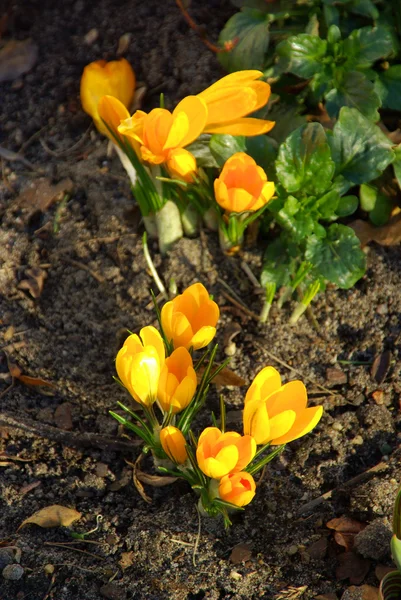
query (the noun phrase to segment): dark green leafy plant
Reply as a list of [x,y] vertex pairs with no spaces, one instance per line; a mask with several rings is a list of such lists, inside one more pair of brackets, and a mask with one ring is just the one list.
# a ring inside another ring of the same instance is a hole
[[381,77],[372,68],[376,61],[389,57],[394,51],[392,36],[386,27],[365,27],[353,31],[348,38],[342,41],[340,30],[335,24],[328,29],[327,39],[304,33],[289,37],[277,46],[277,54],[279,58],[278,69],[282,72],[289,72],[302,78],[309,79],[309,91],[314,102],[325,100],[328,114],[335,118],[342,106],[356,107],[366,117],[375,122],[379,120],[378,110],[390,95],[386,86],[394,86],[393,77],[401,87],[401,78],[397,79],[399,67],[392,67],[386,72],[391,71],[390,76],[385,76],[386,70]]

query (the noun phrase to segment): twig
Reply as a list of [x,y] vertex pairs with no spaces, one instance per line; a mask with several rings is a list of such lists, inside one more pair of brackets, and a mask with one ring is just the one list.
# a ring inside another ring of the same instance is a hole
[[260,290],[262,287],[260,283],[252,271],[247,263],[243,260],[242,260],[240,264],[241,267],[255,288],[255,289]]
[[30,169],[34,171],[38,171],[36,167],[29,161],[24,157],[21,155],[0,146],[0,155],[3,159],[11,162],[16,161],[20,162],[26,166]]
[[339,395],[324,386],[318,383],[312,378],[304,374],[273,354],[264,347],[256,342],[253,343],[273,360],[292,371],[304,379],[312,383],[325,392],[329,395],[334,396]]
[[65,156],[79,149],[89,133],[92,127],[92,123],[90,125],[78,141],[74,145],[69,148],[57,152],[50,149],[44,140],[40,137],[39,141],[42,146],[47,153],[57,158]]
[[93,553],[73,547],[65,547],[65,545],[59,543],[49,542],[45,541],[44,544],[45,545],[49,546],[58,547],[72,551],[73,551],[87,555],[88,555],[99,560],[105,560],[105,558],[97,555]]
[[42,600],[48,600],[52,588],[55,582],[56,576],[56,575],[57,574],[53,573],[51,580],[45,595]]
[[168,297],[165,287],[160,278],[155,267],[149,252],[147,241],[147,236],[146,232],[144,232],[142,240],[145,259],[152,276],[160,292],[167,301]]
[[[384,462],[380,462],[380,463],[365,471],[361,473],[339,486],[325,493],[319,497],[305,504],[299,508],[296,512],[297,515],[300,515],[306,512],[308,512],[314,509],[325,501],[330,499],[336,491],[353,486],[360,483],[371,476],[388,468],[388,463]],[[397,447],[396,453],[399,449]]]
[[65,257],[60,257],[60,260],[78,268],[86,271],[96,280],[100,283],[104,283],[104,278],[85,264]]
[[212,43],[206,38],[206,34],[195,22],[190,16],[186,9],[183,5],[181,0],[176,0],[176,3],[188,25],[198,34],[201,40],[212,52],[217,53],[224,51],[224,49],[217,46]]
[[259,316],[255,313],[253,312],[245,306],[244,306],[229,294],[225,291],[221,291],[221,294],[229,301],[240,310],[250,316],[255,320],[259,322]]
[[24,151],[30,146],[33,141],[41,135],[48,127],[48,125],[47,124],[37,131],[26,140],[21,146],[18,152],[18,154],[23,154]]
[[0,415],[0,426],[5,427],[22,430],[29,434],[44,438],[49,439],[67,446],[78,447],[96,447],[105,450],[128,452],[136,452],[138,446],[142,443],[138,440],[128,442],[111,437],[91,432],[87,432],[83,434],[74,432],[65,431],[43,423],[26,418],[23,414],[17,413],[12,415],[3,411]]

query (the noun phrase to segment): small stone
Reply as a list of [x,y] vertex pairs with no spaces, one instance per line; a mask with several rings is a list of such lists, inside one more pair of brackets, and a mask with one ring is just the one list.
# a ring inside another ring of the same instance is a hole
[[58,406],[54,414],[54,420],[57,427],[64,430],[70,430],[73,428],[72,415],[72,406],[70,402],[65,402]]
[[388,314],[388,305],[386,304],[379,304],[376,309],[376,313],[380,315],[384,315]]
[[129,48],[130,42],[131,44],[132,34],[130,33],[124,33],[119,39],[118,45],[117,52],[116,51],[117,56],[121,56],[127,52]]
[[287,553],[291,556],[297,554],[298,550],[298,546],[296,545],[292,545],[288,548]]
[[54,565],[53,565],[49,563],[44,566],[44,571],[46,574],[47,575],[52,575],[54,573],[55,569]]
[[17,564],[9,564],[3,569],[2,574],[4,579],[11,581],[17,581],[21,579],[24,574],[24,570],[22,566]]
[[230,577],[236,581],[239,581],[242,577],[242,575],[236,571],[232,570],[230,573]]
[[352,444],[357,445],[363,445],[364,442],[362,436],[360,435],[356,435],[351,441]]
[[347,383],[347,375],[340,369],[331,367],[326,369],[326,379],[329,384],[334,386],[335,385],[342,385]]
[[377,561],[387,559],[390,554],[390,543],[392,535],[392,531],[390,526],[384,519],[376,519],[366,526],[367,527],[357,534],[354,541],[356,550],[363,556],[366,558],[371,558]]
[[372,396],[374,400],[377,405],[383,405],[384,403],[384,393],[382,390],[378,390],[374,392],[373,391]]
[[108,465],[106,464],[98,462],[96,466],[95,472],[97,476],[103,478],[107,476],[108,472]]
[[108,600],[125,600],[126,596],[126,591],[121,587],[113,583],[108,583],[100,588],[100,595]]
[[236,352],[236,346],[235,342],[231,342],[231,343],[227,345],[224,349],[225,355],[231,357],[232,355],[233,357]]
[[334,429],[336,431],[341,431],[343,430],[343,426],[340,422],[336,421],[332,424],[332,429]]
[[89,46],[90,46],[97,40],[99,35],[99,31],[95,28],[89,30],[84,37],[84,43]]
[[6,566],[12,564],[14,561],[14,555],[12,549],[8,548],[0,548],[0,570],[4,569]]

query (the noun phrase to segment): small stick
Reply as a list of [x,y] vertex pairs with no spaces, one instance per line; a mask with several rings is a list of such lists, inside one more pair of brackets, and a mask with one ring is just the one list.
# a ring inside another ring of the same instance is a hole
[[146,262],[153,278],[160,292],[165,299],[168,300],[168,296],[165,287],[160,278],[155,267],[149,252],[147,241],[147,235],[145,231],[142,239],[143,245],[143,249]]
[[248,265],[243,259],[240,264],[241,267],[255,288],[256,289],[260,290],[262,287],[260,283]]
[[18,429],[30,434],[57,442],[67,446],[78,447],[96,447],[105,450],[128,452],[137,452],[137,448],[143,443],[138,440],[134,440],[130,442],[123,441],[111,436],[106,436],[91,432],[87,432],[83,434],[62,430],[28,418],[17,412],[12,415],[3,411],[0,415],[0,426],[8,428]]
[[87,271],[92,277],[100,283],[104,283],[104,278],[89,267],[83,263],[64,257],[60,257],[60,260],[69,264],[76,267],[76,268]]
[[221,291],[221,294],[229,301],[240,310],[250,316],[255,320],[259,322],[259,316],[255,313],[253,312],[233,298],[231,295],[224,291]]
[[181,0],[176,0],[176,3],[188,25],[198,34],[201,40],[211,51],[215,53],[221,53],[224,49],[219,47],[208,41],[204,32],[195,22],[190,16],[188,12],[184,6]]
[[69,547],[67,548],[62,544],[51,542],[46,541],[45,540],[44,545],[62,548],[62,549],[66,549],[80,553],[87,555],[88,555],[99,560],[105,560],[105,558],[97,555],[93,553],[83,550],[77,549],[79,548]]
[[40,143],[46,152],[52,156],[56,157],[56,158],[65,156],[79,149],[89,133],[92,127],[92,123],[90,125],[78,141],[69,148],[57,152],[50,149],[41,137],[39,140]]
[[376,473],[383,471],[388,467],[388,463],[380,462],[380,463],[354,477],[343,484],[334,489],[329,491],[317,498],[305,504],[299,508],[296,512],[297,515],[300,515],[306,512],[308,512],[314,509],[325,501],[330,499],[336,491],[342,489],[350,487],[360,483]]
[[312,383],[322,390],[327,394],[332,396],[336,396],[337,394],[313,380],[311,377],[304,375],[298,370],[294,368],[287,363],[270,352],[255,341],[255,345],[257,346],[272,359],[276,361],[276,362],[292,371],[304,379]]

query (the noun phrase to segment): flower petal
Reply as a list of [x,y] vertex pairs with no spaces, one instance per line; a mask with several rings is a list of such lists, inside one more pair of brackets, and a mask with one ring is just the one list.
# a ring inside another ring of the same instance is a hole
[[202,132],[206,123],[208,112],[205,102],[198,96],[186,96],[176,107],[173,112],[173,117],[183,111],[187,115],[189,126],[187,133],[181,140],[180,145],[183,147],[193,142]]
[[270,440],[283,436],[289,432],[295,421],[297,416],[295,412],[291,410],[286,410],[278,414],[270,419],[270,431],[269,436]]
[[216,328],[209,326],[204,326],[193,336],[190,342],[190,346],[195,350],[202,348],[208,345],[215,336],[216,332]]
[[281,387],[280,389],[269,396],[266,401],[268,413],[270,419],[282,412],[288,410],[293,410],[297,415],[304,411],[307,405],[307,392],[304,384],[301,381],[297,380],[288,383]]
[[237,120],[233,120],[229,122],[210,122],[205,128],[204,133],[229,134],[235,136],[248,136],[248,137],[260,135],[269,132],[274,126],[276,122],[254,118],[238,118]]
[[317,425],[321,418],[323,411],[323,406],[317,406],[315,407],[311,407],[306,409],[298,416],[294,425],[287,433],[272,440],[271,444],[276,445],[284,444],[299,438],[307,434]]
[[257,400],[249,400],[245,405],[243,414],[244,432],[245,435],[250,435],[254,438],[257,445],[261,445],[267,443],[270,438],[270,424],[265,402]]
[[245,404],[250,400],[256,399],[261,400],[265,399],[272,393],[280,389],[281,385],[281,378],[279,373],[273,366],[267,366],[258,373],[254,379],[245,397]]

